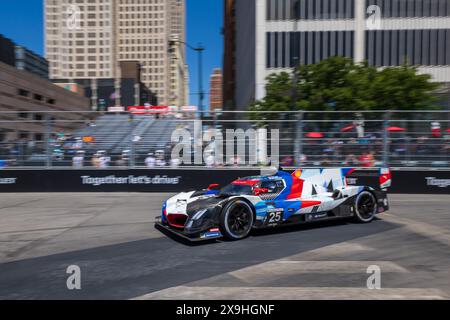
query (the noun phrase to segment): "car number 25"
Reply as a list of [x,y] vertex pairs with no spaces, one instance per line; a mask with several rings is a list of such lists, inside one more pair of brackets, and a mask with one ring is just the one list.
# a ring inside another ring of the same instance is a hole
[[269,210],[267,216],[266,224],[268,224],[268,225],[281,223],[283,219],[283,215],[284,211],[283,209],[275,209],[273,210]]

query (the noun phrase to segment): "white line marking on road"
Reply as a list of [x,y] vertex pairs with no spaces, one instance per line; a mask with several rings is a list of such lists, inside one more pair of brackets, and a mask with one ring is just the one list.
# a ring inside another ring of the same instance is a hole
[[229,274],[247,283],[257,283],[271,278],[275,276],[294,276],[304,274],[308,274],[317,273],[322,274],[326,273],[347,274],[365,274],[368,266],[375,265],[379,266],[383,272],[404,273],[408,273],[408,270],[392,262],[382,261],[301,261],[280,260],[276,261],[272,261],[231,272]]
[[291,287],[198,287],[180,286],[159,291],[135,298],[134,300],[189,300],[194,298],[200,300],[215,300],[219,299],[230,300],[261,300],[269,298],[279,300],[341,300],[357,299],[362,300],[374,300],[381,299],[394,300],[398,299],[407,300],[438,300],[450,298],[442,291],[437,289],[421,288],[385,288],[378,290],[370,290],[366,288],[306,287],[297,288]]
[[437,226],[422,222],[420,222],[407,218],[397,216],[392,214],[384,213],[384,220],[404,225],[404,229],[405,228],[412,232],[433,240],[441,243],[445,245],[450,247],[450,230]]

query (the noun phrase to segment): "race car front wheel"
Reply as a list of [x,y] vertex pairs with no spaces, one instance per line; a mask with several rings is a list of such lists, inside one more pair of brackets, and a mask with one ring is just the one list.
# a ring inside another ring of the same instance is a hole
[[363,223],[368,223],[374,220],[375,216],[377,212],[377,202],[375,196],[371,192],[367,191],[363,191],[358,195],[356,199],[354,209],[355,207],[355,218],[356,222]]
[[254,216],[253,211],[251,207],[246,201],[240,200],[233,200],[224,207],[220,216],[220,226],[222,233],[227,239],[232,240],[238,240],[243,239],[248,236],[253,226],[254,222]]

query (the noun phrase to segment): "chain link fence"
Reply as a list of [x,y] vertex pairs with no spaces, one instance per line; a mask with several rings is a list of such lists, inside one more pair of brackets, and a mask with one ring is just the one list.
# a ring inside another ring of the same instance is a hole
[[[123,168],[201,166],[213,167],[232,166],[253,166],[270,165],[266,162],[272,157],[272,165],[278,161],[282,166],[329,167],[344,166],[371,167],[375,166],[448,168],[450,163],[450,111],[440,111],[318,112],[271,112],[259,113],[241,112],[193,113],[167,113],[149,114],[113,113],[22,112],[19,116],[13,113],[0,113],[0,169],[15,168]],[[233,145],[231,155],[225,144],[218,147],[218,135],[227,142],[232,139]],[[180,144],[184,146],[180,156],[173,157],[174,148]],[[188,133],[184,140],[178,138],[172,141],[175,132]],[[235,132],[243,132],[243,137],[235,139]],[[222,148],[223,156],[218,160],[218,148]]]

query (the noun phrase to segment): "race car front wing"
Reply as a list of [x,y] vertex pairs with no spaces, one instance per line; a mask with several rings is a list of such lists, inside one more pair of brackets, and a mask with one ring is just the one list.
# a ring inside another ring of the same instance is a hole
[[161,217],[156,217],[155,227],[161,231],[169,233],[182,238],[182,239],[187,240],[192,242],[219,239],[223,237],[221,232],[219,228],[211,228],[207,230],[201,232],[193,233],[185,233],[183,229],[174,228],[167,224],[163,223]]

